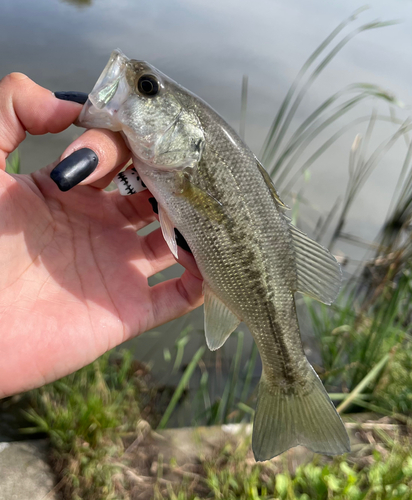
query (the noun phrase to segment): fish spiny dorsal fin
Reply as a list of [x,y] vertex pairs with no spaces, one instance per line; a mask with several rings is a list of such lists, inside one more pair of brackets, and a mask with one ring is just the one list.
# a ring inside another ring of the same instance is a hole
[[310,238],[296,227],[289,221],[290,232],[295,253],[297,276],[297,291],[304,293],[326,304],[331,304],[336,298],[339,292],[341,286],[342,274],[340,266],[332,254],[324,247]]
[[280,198],[273,183],[271,178],[268,173],[258,159],[255,156],[256,163],[261,174],[272,195],[273,198],[278,207],[283,209],[284,210],[288,210],[290,209]]
[[230,335],[237,327],[241,322],[237,316],[231,312],[215,294],[211,290],[208,285],[204,284],[204,299],[205,331],[206,341],[209,349],[213,351],[216,350],[222,346]]

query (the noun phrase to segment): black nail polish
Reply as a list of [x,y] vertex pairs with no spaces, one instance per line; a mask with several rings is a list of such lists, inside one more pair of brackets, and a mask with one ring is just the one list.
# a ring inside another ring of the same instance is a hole
[[54,168],[50,174],[51,179],[55,182],[61,191],[68,191],[89,176],[96,168],[98,164],[98,158],[95,152],[87,147],[76,151],[62,161]]
[[158,205],[157,200],[153,197],[152,197],[148,199],[148,200],[152,207],[154,213],[157,214],[158,214]]
[[175,228],[174,229],[176,240],[177,245],[183,249],[191,253],[192,253],[190,248],[185,239],[179,231]]
[[81,104],[85,104],[88,98],[88,94],[83,92],[71,91],[57,91],[59,92],[54,92],[55,97],[59,99],[74,102]]

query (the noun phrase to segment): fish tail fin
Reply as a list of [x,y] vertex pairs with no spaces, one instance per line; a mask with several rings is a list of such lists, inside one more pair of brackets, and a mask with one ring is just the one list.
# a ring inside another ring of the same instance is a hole
[[256,461],[268,460],[297,445],[302,445],[317,453],[328,455],[338,455],[350,451],[350,445],[349,438],[344,425],[319,378],[309,363],[307,362],[307,373],[305,385],[298,384],[287,389],[280,387],[269,382],[264,373],[260,381],[257,407],[254,419],[252,445]]

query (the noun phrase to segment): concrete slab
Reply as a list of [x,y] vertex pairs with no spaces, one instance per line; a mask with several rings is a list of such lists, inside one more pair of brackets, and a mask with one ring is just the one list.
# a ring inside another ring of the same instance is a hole
[[53,490],[55,483],[55,478],[47,462],[48,440],[32,440],[34,441],[16,442],[0,442],[0,500],[58,500],[60,497]]

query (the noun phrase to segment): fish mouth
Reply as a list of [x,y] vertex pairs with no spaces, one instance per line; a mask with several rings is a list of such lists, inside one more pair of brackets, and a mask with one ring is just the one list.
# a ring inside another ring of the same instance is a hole
[[109,60],[101,74],[89,96],[78,118],[75,123],[77,126],[89,128],[106,128],[115,131],[121,130],[121,125],[118,121],[116,115],[120,107],[125,101],[129,94],[129,87],[125,75],[127,64],[130,59],[125,56],[120,49],[116,49],[112,53]]

